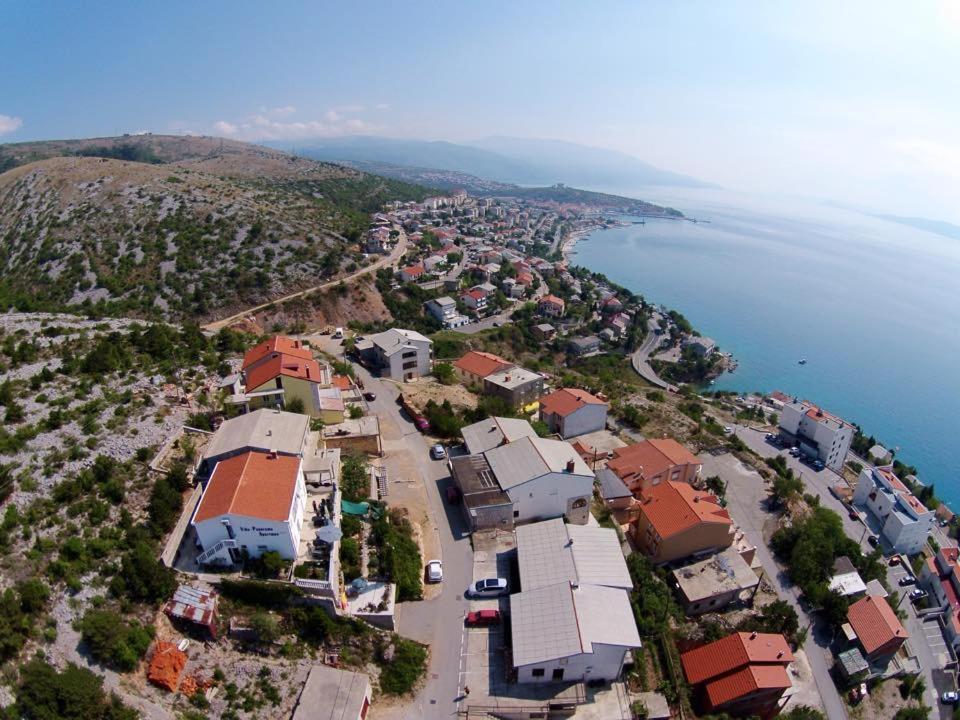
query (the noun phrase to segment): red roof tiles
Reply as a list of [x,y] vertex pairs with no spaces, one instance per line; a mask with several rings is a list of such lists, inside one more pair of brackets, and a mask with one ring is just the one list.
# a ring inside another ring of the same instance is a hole
[[216,465],[204,492],[194,518],[195,523],[229,514],[282,522],[287,520],[297,484],[300,459],[296,457],[255,452],[249,452],[221,461]]
[[303,360],[311,360],[313,356],[311,351],[299,340],[277,335],[270,338],[249,349],[244,356],[242,366],[243,370],[273,353],[285,354],[289,356]]
[[848,621],[857,635],[866,654],[870,655],[889,646],[892,652],[894,644],[898,646],[908,638],[908,634],[885,599],[877,596],[866,596],[848,608]]
[[632,476],[654,477],[677,466],[690,464],[699,465],[700,460],[682,445],[673,439],[652,439],[614,450],[614,458],[608,462],[608,467],[622,479]]
[[644,490],[641,497],[640,510],[662,539],[705,523],[732,525],[728,512],[719,505],[716,497],[682,482],[662,481]]
[[540,398],[540,406],[545,413],[565,417],[586,405],[591,404],[605,405],[604,401],[584,390],[576,388],[563,388]]
[[307,360],[286,355],[278,355],[251,368],[246,371],[246,388],[248,392],[252,392],[279,376],[284,376],[303,379],[319,383],[323,380],[319,363],[313,359]]
[[491,353],[477,351],[469,351],[453,363],[455,367],[466,373],[483,378],[493,373],[513,367],[514,364],[499,356]]

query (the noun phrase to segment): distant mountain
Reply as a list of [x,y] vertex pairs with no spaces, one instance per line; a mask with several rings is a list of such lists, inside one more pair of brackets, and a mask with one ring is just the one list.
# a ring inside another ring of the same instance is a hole
[[558,141],[509,138],[490,138],[471,144],[358,136],[270,144],[313,159],[336,162],[367,162],[454,171],[497,182],[525,185],[550,186],[559,183],[581,187],[638,187],[654,185],[709,187],[701,181],[657,168],[627,154]]
[[960,226],[944,221],[918,217],[912,217],[882,214],[874,214],[875,217],[929,232],[960,241]]

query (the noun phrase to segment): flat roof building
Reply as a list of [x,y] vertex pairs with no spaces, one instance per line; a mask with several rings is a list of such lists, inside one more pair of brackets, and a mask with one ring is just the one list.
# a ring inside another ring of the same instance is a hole
[[513,418],[495,417],[490,417],[462,428],[461,433],[466,447],[469,453],[473,454],[485,452],[503,444],[513,442],[522,438],[536,436],[536,432],[527,420]]
[[759,585],[759,576],[742,557],[738,551],[732,548],[728,548],[712,556],[676,569],[671,574],[673,583],[679,595],[687,616],[718,611],[735,602],[747,602]]

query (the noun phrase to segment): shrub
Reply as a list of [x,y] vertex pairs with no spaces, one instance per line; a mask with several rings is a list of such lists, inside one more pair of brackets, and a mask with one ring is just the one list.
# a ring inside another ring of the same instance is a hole
[[364,413],[362,407],[358,405],[350,405],[349,410],[349,417],[352,419],[358,419],[363,417]]
[[394,650],[393,657],[389,662],[381,659],[380,689],[386,694],[393,695],[402,695],[411,691],[423,675],[426,669],[427,652],[425,647],[413,641],[394,635],[392,639]]
[[116,612],[106,610],[92,609],[87,611],[80,623],[80,628],[83,642],[87,644],[93,657],[103,664],[120,671],[129,671],[134,669],[147,650],[153,638],[153,628],[140,626],[136,621],[128,624],[119,618]]
[[125,597],[136,601],[156,603],[166,599],[172,594],[177,584],[174,571],[164,566],[158,559],[154,547],[144,540],[136,542],[131,550],[124,554],[121,560],[121,571],[111,580],[111,591],[119,597]]
[[277,618],[272,614],[265,612],[259,612],[250,617],[250,627],[256,634],[259,642],[265,644],[270,644],[276,641],[280,636],[280,627]]
[[361,566],[360,564],[361,556],[359,544],[356,539],[349,537],[344,537],[340,544],[340,558],[341,566],[345,581],[349,582],[361,576]]
[[396,584],[398,601],[416,600],[422,598],[422,577],[423,567],[419,547],[413,539],[413,531],[409,521],[394,509],[374,521],[372,529],[374,540],[381,549],[381,566],[390,580]]
[[305,410],[305,408],[303,400],[296,397],[285,403],[284,409],[288,412],[292,413],[303,414]]
[[116,695],[107,696],[102,687],[102,678],[85,668],[81,668],[71,663],[61,672],[52,667],[46,660],[38,656],[20,668],[20,680],[16,695],[16,716],[32,720],[136,720],[139,716],[138,712],[123,705]]

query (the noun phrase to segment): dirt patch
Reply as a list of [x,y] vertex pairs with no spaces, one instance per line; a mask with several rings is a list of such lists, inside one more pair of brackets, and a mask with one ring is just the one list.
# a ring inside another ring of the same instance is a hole
[[405,397],[418,409],[422,411],[431,399],[439,405],[448,400],[454,408],[476,409],[478,402],[478,397],[460,384],[444,385],[432,380],[421,380],[415,383],[398,383],[398,387]]
[[330,326],[347,326],[352,323],[365,324],[388,321],[391,316],[375,286],[372,275],[364,275],[342,288],[330,288],[312,293],[274,307],[270,307],[243,321],[248,326],[271,332],[283,330],[302,333]]
[[847,706],[849,717],[854,720],[889,720],[902,708],[916,705],[916,701],[906,701],[902,699],[899,691],[900,679],[891,679],[869,688],[869,695],[855,704],[851,704],[849,693],[840,693]]

